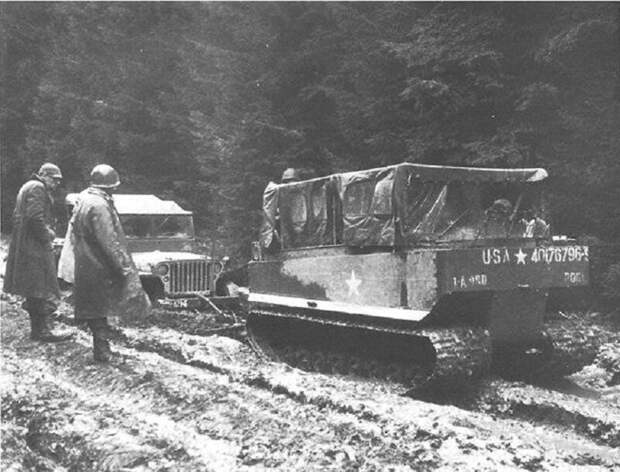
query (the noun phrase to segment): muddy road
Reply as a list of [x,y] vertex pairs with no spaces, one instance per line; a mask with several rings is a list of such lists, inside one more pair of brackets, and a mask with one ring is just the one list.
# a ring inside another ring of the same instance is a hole
[[[3,470],[283,470],[611,470],[620,469],[620,388],[613,379],[619,357],[617,342],[605,345],[595,363],[572,378],[556,379],[543,386],[489,377],[466,396],[440,404],[409,397],[401,386],[382,381],[306,372],[259,359],[244,341],[242,331],[207,334],[223,322],[214,316],[156,312],[150,319],[120,327],[112,347],[117,353],[108,366],[93,363],[88,332],[78,328],[74,341],[52,345],[29,340],[27,317],[14,297],[2,299],[2,454],[0,466]],[[70,319],[70,306],[64,305],[66,319]]]

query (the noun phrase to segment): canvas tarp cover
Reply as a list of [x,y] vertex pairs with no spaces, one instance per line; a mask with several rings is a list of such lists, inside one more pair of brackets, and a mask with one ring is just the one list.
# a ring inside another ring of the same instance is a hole
[[279,186],[279,208],[282,242],[283,248],[292,248],[333,244],[333,185],[330,177],[283,185]]
[[[475,186],[496,183],[539,182],[547,177],[546,171],[540,168],[522,169],[495,169],[440,166],[404,163],[386,167],[333,175],[324,178],[282,185],[270,183],[263,196],[263,225],[261,229],[261,245],[268,248],[281,233],[283,247],[288,248],[342,243],[349,246],[363,247],[374,246],[391,246],[435,239],[449,232],[455,233],[475,216],[472,211],[464,212],[461,208],[464,204],[472,209]],[[456,198],[463,201],[449,203]]]
[[343,226],[342,241],[345,245],[361,247],[368,246],[391,246],[395,244],[395,219],[393,209],[393,194],[395,171],[394,167],[342,174],[336,176],[338,192],[342,206],[342,216]]
[[448,185],[442,182],[423,181],[416,177],[415,172],[407,168],[398,168],[394,195],[395,205],[395,210],[399,224],[399,239],[403,242],[413,242],[431,238],[435,232],[443,211],[446,205],[448,190]]
[[[443,173],[431,166],[411,165],[398,165],[394,196],[399,232],[399,241],[404,244],[436,240],[469,240],[481,238],[507,237],[511,234],[522,234],[517,225],[506,226],[502,231],[493,230],[492,221],[485,217],[485,210],[498,198],[508,199],[514,206],[525,194],[527,198],[534,193],[534,187],[530,186],[544,179],[547,174],[543,169],[508,169],[442,168]],[[524,185],[529,186],[526,194],[525,189]]]
[[547,172],[541,168],[521,168],[517,169],[462,167],[405,163],[394,166],[400,169],[406,169],[417,178],[423,181],[436,182],[476,182],[480,183],[503,182],[527,182],[531,183],[541,181],[547,178]]

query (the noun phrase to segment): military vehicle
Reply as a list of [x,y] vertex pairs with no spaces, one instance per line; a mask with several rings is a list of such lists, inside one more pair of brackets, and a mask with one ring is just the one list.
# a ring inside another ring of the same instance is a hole
[[532,369],[548,360],[553,352],[553,343],[545,329],[545,306],[548,290],[555,287],[575,287],[589,284],[588,247],[567,238],[552,236],[546,220],[542,184],[548,173],[542,168],[503,169],[442,166],[405,163],[282,184],[269,183],[263,195],[263,220],[259,240],[253,247],[253,260],[249,265],[249,311],[247,326],[251,342],[263,355],[302,367],[385,375],[406,382],[422,378],[455,380],[484,373],[492,360],[508,368]]
[[[177,304],[181,306],[189,299],[199,296],[204,297],[215,295],[216,278],[222,270],[226,260],[215,260],[205,254],[200,248],[195,235],[192,212],[184,210],[175,201],[163,200],[154,195],[142,194],[114,194],[113,199],[126,235],[130,252],[139,272],[144,289],[153,301],[166,298],[175,299]],[[59,262],[59,275],[65,280],[72,282],[72,261],[64,265],[62,255]],[[69,216],[79,196],[75,193],[71,193],[66,196],[65,202]],[[59,240],[56,244],[63,245],[65,240]],[[65,276],[65,266],[70,268]]]

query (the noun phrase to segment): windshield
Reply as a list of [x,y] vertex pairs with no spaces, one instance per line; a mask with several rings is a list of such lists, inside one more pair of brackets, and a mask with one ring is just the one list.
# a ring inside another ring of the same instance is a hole
[[184,239],[193,238],[194,232],[192,217],[191,215],[121,215],[120,217],[123,228],[128,238],[142,239],[143,238],[171,238]]

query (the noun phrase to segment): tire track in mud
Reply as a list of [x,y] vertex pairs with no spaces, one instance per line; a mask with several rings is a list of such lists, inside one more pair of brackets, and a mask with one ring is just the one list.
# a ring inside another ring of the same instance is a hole
[[[558,430],[567,429],[572,430],[602,444],[617,446],[620,442],[620,429],[617,408],[609,411],[601,411],[600,402],[584,399],[574,400],[572,396],[553,391],[553,387],[549,388],[540,388],[533,385],[499,380],[485,379],[476,391],[459,393],[446,400],[431,392],[432,396],[423,398],[434,403],[455,405],[468,410],[491,414],[508,419],[518,418],[531,422],[535,422],[552,427]],[[202,355],[188,357],[188,351],[161,344],[161,338],[149,343],[140,342],[136,333],[141,332],[125,328],[123,332],[133,334],[129,336],[137,348],[160,353],[180,362],[196,365],[218,373],[227,373],[231,362],[227,359],[215,364]],[[174,311],[167,319],[165,311],[159,310],[151,324],[152,328],[173,329],[189,335],[196,334],[202,335],[201,322],[207,321],[207,328],[211,329],[218,324],[218,320],[213,318],[213,314],[200,313],[200,319],[193,320],[187,327],[187,320],[191,319],[191,314],[183,313],[180,319]],[[267,378],[259,376],[254,379],[245,379],[246,383],[287,395],[302,402],[307,401],[304,391],[289,392],[287,387],[272,385]],[[383,380],[378,382],[386,390],[396,394],[402,393],[402,387]],[[330,405],[340,411],[351,411],[350,405]],[[331,404],[331,399],[328,395],[318,401],[318,404]],[[605,333],[609,336],[617,338],[615,330],[606,329]],[[143,322],[139,324],[143,328],[148,326],[149,322]],[[241,339],[238,332],[232,338]],[[461,397],[468,394],[474,399]],[[190,343],[195,341],[190,338]]]
[[[395,419],[392,414],[385,415],[385,409],[369,407],[368,398],[380,399],[385,398],[387,403],[401,411],[406,411],[408,404],[406,398],[403,402],[398,394],[401,389],[381,382],[375,383],[364,381],[340,381],[333,379],[326,382],[333,385],[326,389],[318,388],[315,382],[304,383],[305,378],[326,378],[318,374],[300,375],[293,369],[288,369],[282,366],[271,366],[260,369],[252,375],[247,375],[243,368],[236,370],[229,367],[223,367],[226,363],[219,360],[208,342],[178,333],[176,342],[161,343],[156,328],[143,332],[125,332],[127,344],[140,349],[149,349],[170,354],[173,345],[192,345],[191,349],[173,354],[177,360],[220,372],[226,371],[239,381],[286,395],[301,402],[309,402],[321,407],[329,407],[340,411],[353,413],[359,417],[379,421],[387,417]],[[528,419],[539,419],[542,424],[550,424],[557,430],[557,426],[585,435],[599,443],[615,446],[618,439],[618,426],[620,422],[616,414],[603,418],[593,402],[588,403],[592,412],[584,414],[577,406],[583,407],[583,402],[576,402],[573,409],[566,410],[558,401],[571,402],[570,397],[558,399],[561,395],[554,392],[548,392],[529,386],[510,385],[502,390],[503,400],[502,405],[512,405],[512,417],[522,417]],[[522,403],[531,405],[532,410],[525,414],[517,407]],[[361,395],[351,395],[351,384],[361,390]],[[529,388],[531,396],[528,402],[523,401],[523,393]],[[546,397],[535,401],[530,400],[537,394]],[[501,418],[508,419],[511,415],[504,414]],[[346,391],[343,397],[336,392]],[[538,415],[531,414],[534,411],[541,411]],[[549,416],[545,418],[545,412],[552,412]],[[484,406],[489,412],[489,403]],[[550,399],[555,399],[557,403],[552,403]],[[495,382],[502,386],[503,382]]]
[[[155,354],[117,347],[119,354],[109,366],[84,365],[84,359],[90,355],[89,338],[83,333],[78,333],[76,342],[54,346],[36,345],[9,339],[9,345],[23,353],[27,350],[47,360],[29,360],[25,367],[51,372],[38,379],[38,384],[79,403],[82,415],[101,410],[105,422],[103,432],[92,432],[81,439],[95,444],[95,470],[112,469],[121,462],[127,449],[111,450],[110,438],[117,438],[116,443],[130,436],[139,436],[138,458],[128,455],[134,465],[154,448],[155,466],[162,465],[163,460],[179,461],[181,468],[196,470],[240,470],[253,466],[275,467],[285,470],[331,469],[336,470],[355,469],[382,470],[402,464],[421,471],[447,464],[466,469],[495,468],[498,461],[514,461],[519,454],[506,454],[496,458],[486,452],[481,458],[461,452],[460,440],[454,432],[414,426],[407,428],[384,421],[372,422],[311,404],[301,404],[285,396],[230,381],[227,376],[167,360]],[[190,445],[210,441],[223,441],[216,452],[231,446],[235,467],[205,464]],[[50,442],[62,443],[63,434],[76,435],[75,428],[52,429],[53,434],[42,434],[39,450],[50,449]],[[163,458],[157,463],[157,451],[164,448]],[[12,374],[19,377],[20,370],[16,365]],[[187,436],[196,437],[195,441],[184,441]],[[94,414],[99,425],[102,416]],[[107,429],[114,431],[115,435],[107,434]],[[63,415],[58,408],[53,414]],[[468,443],[469,450],[476,446]],[[144,411],[152,412],[142,417]]]
[[[14,339],[6,335],[13,323],[3,316],[3,373],[2,404],[3,420],[18,420],[30,417],[27,423],[30,435],[37,435],[36,441],[26,439],[26,444],[35,455],[31,459],[37,470],[56,470],[55,464],[79,470],[110,470],[141,465],[157,470],[181,464],[189,470],[230,470],[236,463],[236,446],[220,440],[214,440],[196,431],[194,427],[178,421],[160,407],[157,396],[139,388],[149,383],[149,372],[137,372],[124,363],[117,369],[96,365],[86,360],[91,352],[83,347],[89,345],[89,340],[84,333],[78,333],[76,342],[52,346]],[[50,397],[64,399],[60,402],[49,401]],[[28,376],[24,372],[37,372],[36,377]],[[33,355],[26,357],[18,354],[27,352]],[[22,326],[21,332],[28,331]]]
[[[577,394],[565,394],[563,390],[579,391],[579,387],[564,378],[558,378],[551,366],[525,383],[495,379],[486,379],[472,392],[463,392],[446,399],[429,398],[429,401],[441,404],[453,404],[467,410],[493,414],[503,418],[519,418],[553,427],[557,429],[568,428],[597,442],[620,448],[620,388],[614,389],[613,400],[607,401],[605,396],[592,391],[583,391]],[[217,322],[212,315],[200,313],[200,319],[193,319],[191,314],[185,312],[179,320],[176,312],[167,316],[161,309],[151,326],[175,329],[184,333],[202,335],[205,328],[200,327],[200,323],[206,319],[211,330]],[[574,315],[569,320],[578,334],[584,329],[595,329],[604,340],[617,342],[619,338],[616,327],[599,315],[597,323],[592,323],[591,316],[585,315],[587,319]],[[224,373],[221,367],[206,360],[192,360],[168,350],[168,354],[182,362],[193,363],[214,371]],[[256,378],[255,385],[265,388],[273,388],[265,378]],[[559,329],[559,325],[567,320],[554,320],[553,325],[558,332],[568,335],[566,328]],[[384,380],[386,389],[398,394],[403,390],[400,386],[392,386]],[[287,395],[286,388],[275,386],[275,390]],[[564,356],[554,364],[572,361]],[[242,333],[235,333],[232,337],[236,339],[243,339]],[[304,395],[302,391],[300,400],[304,402]],[[610,405],[606,410],[601,403]],[[141,327],[147,327],[149,323],[143,323]],[[474,398],[462,398],[463,394]],[[334,408],[343,408],[335,404]]]
[[[518,382],[510,382],[495,380],[490,380],[479,393],[479,399],[470,408],[495,414],[503,418],[521,418],[542,424],[547,424],[553,426],[559,425],[570,429],[599,443],[608,445],[612,447],[620,448],[620,409],[598,398],[594,399],[542,388]],[[575,385],[567,381],[561,388],[574,389]]]
[[[572,430],[599,443],[615,447],[620,446],[620,411],[612,405],[602,405],[600,400],[578,397],[523,383],[490,379],[483,382],[475,393],[474,401],[463,399],[455,402],[458,406],[474,411],[497,415],[503,418],[520,418],[562,429]],[[127,345],[137,349],[153,351],[187,364],[194,365],[216,372],[229,374],[239,381],[286,395],[301,402],[312,402],[320,406],[328,406],[339,411],[357,413],[362,417],[370,418],[373,414],[367,409],[359,409],[353,397],[343,402],[335,402],[331,389],[313,397],[307,392],[316,386],[306,387],[290,382],[296,376],[289,373],[296,371],[281,365],[272,365],[248,375],[257,359],[240,368],[231,367],[231,359],[215,350],[202,338],[180,333],[173,335],[167,334],[164,341],[158,328],[151,328],[144,331],[124,329],[122,336]],[[374,398],[381,395],[401,396],[404,390],[401,386],[382,381],[373,382],[365,379],[342,381],[343,388],[350,390],[350,385],[359,385],[364,397]],[[328,378],[321,374],[307,374],[319,378]],[[178,346],[189,346],[180,350]]]
[[[270,430],[261,436],[272,437],[266,446],[244,439],[244,435],[231,437],[231,430],[216,431],[215,437],[240,445],[238,465],[259,464],[301,470],[292,458],[301,456],[308,463],[330,468],[337,462],[339,468],[369,468],[372,463],[379,469],[394,464],[413,464],[415,470],[431,469],[441,465],[468,470],[491,470],[504,467],[522,467],[538,469],[568,469],[581,464],[598,465],[603,469],[620,466],[619,461],[611,449],[586,442],[581,438],[507,420],[497,421],[487,416],[468,412],[452,407],[429,404],[398,396],[393,388],[384,384],[305,373],[284,366],[258,363],[250,349],[231,339],[218,337],[204,338],[153,328],[142,330],[124,328],[118,357],[110,370],[119,372],[100,387],[118,383],[121,391],[139,389],[141,385],[149,385],[147,391],[156,390],[159,408],[168,408],[170,417],[197,425],[196,431],[214,433],[210,424],[230,415],[217,408],[244,410],[249,398],[256,414],[264,419],[265,410],[273,413],[266,419],[277,425],[274,429],[291,428],[299,432],[291,442]],[[321,445],[319,454],[325,462],[303,450],[297,454],[282,452],[304,441]],[[251,435],[250,431],[261,431],[260,426],[245,415],[236,426]],[[78,338],[81,358],[90,356],[90,339],[82,332]],[[218,401],[212,401],[214,382],[232,395]],[[73,368],[66,375],[83,383],[93,382]],[[218,414],[201,419],[196,412],[215,408]],[[161,371],[150,370],[142,382],[143,365],[160,366]],[[316,431],[340,431],[326,439]],[[558,445],[559,452],[549,452],[548,441]],[[324,444],[340,444],[338,452],[329,447]],[[299,425],[300,412],[306,421]],[[192,389],[182,388],[189,383]]]
[[[121,468],[142,465],[155,469],[181,464],[187,468],[199,470],[216,465],[218,469],[231,468],[236,462],[235,446],[224,441],[213,440],[164,414],[151,412],[153,406],[143,399],[139,401],[114,389],[103,389],[100,396],[57,373],[51,374],[47,362],[34,359],[19,359],[20,368],[42,372],[36,380],[37,386],[30,385],[20,376],[20,387],[33,391],[42,391],[67,400],[56,408],[50,408],[35,414],[28,422],[29,436],[37,435],[36,440],[26,440],[28,447],[43,457],[43,464],[51,460],[59,465],[71,468],[99,470],[117,470]],[[3,391],[3,415],[5,419],[18,418],[26,413],[23,409],[24,405],[16,405],[11,399],[11,392]],[[35,404],[45,403],[44,395],[35,395]],[[71,418],[66,418],[65,409],[72,410]],[[88,383],[89,387],[97,386],[97,383]],[[65,403],[75,403],[71,408]]]

